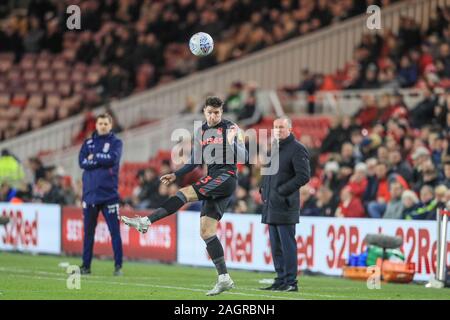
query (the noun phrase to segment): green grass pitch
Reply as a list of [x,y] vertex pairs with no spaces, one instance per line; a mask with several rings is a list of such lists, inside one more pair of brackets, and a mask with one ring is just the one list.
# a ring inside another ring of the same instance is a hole
[[169,300],[180,299],[195,300],[199,299],[218,300],[230,299],[235,300],[264,300],[281,299],[285,300],[336,299],[439,299],[450,299],[450,289],[427,289],[421,284],[381,284],[381,289],[369,290],[365,282],[355,281],[335,277],[299,276],[300,291],[296,293],[268,292],[259,290],[259,280],[274,277],[272,273],[255,272],[231,270],[230,272],[236,284],[236,289],[214,297],[206,297],[204,293],[213,286],[217,276],[213,268],[198,268],[186,266],[133,262],[125,262],[123,270],[124,275],[120,277],[112,277],[113,265],[112,261],[95,259],[92,266],[92,275],[81,276],[81,289],[67,289],[67,270],[57,265],[63,262],[78,265],[81,258],[58,256],[47,256],[0,252],[0,300],[33,299],[80,299],[84,300],[113,299],[148,299]]

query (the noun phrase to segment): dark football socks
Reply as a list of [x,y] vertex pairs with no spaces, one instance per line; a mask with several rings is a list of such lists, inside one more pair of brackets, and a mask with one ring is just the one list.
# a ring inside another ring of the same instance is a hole
[[224,251],[221,243],[217,236],[214,236],[204,240],[207,246],[206,248],[209,255],[215,265],[216,268],[219,275],[223,274],[227,274],[227,268],[225,262],[224,255]]
[[151,223],[153,223],[170,215],[176,212],[186,203],[187,203],[187,200],[185,196],[182,192],[177,192],[176,196],[171,197],[163,203],[162,207],[159,208],[154,211],[151,215],[147,216]]

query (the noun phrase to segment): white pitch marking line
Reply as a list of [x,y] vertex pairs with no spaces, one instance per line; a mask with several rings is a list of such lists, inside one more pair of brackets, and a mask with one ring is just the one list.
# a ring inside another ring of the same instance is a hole
[[[55,275],[59,276],[62,274],[58,272],[53,272],[24,269],[16,268],[12,269],[8,268],[0,267],[0,271],[15,272],[29,273],[33,273],[45,275]],[[302,293],[308,296],[313,296],[327,298],[352,298],[348,296],[327,295],[325,294],[307,293]],[[253,291],[259,292],[260,290],[254,288],[244,287],[240,287],[236,289],[244,290]],[[262,295],[255,295],[253,296],[276,297],[285,299],[291,299],[293,298],[282,296],[278,296],[266,295],[260,294]],[[134,277],[131,279],[141,279],[145,280],[150,279],[156,279],[156,277]],[[103,276],[89,275],[89,278],[108,278],[108,276]],[[192,285],[198,287],[208,288],[208,285]],[[196,289],[190,289],[195,291],[201,292],[204,290]],[[235,292],[227,292],[234,294],[242,294]],[[104,283],[109,283],[107,282],[101,281]],[[152,285],[156,287],[159,285]],[[141,285],[140,283],[135,285]],[[122,284],[121,282],[118,283]],[[161,287],[164,288],[166,287]],[[177,287],[172,287],[175,288]]]
[[[309,296],[313,296],[329,298],[353,298],[349,296],[330,295],[321,294],[311,293],[306,293],[301,291],[301,287],[299,293],[302,294]],[[241,287],[240,285],[239,289],[253,291],[259,292],[262,290],[248,287]],[[205,285],[195,285],[193,286],[200,287],[208,287]],[[283,294],[289,294],[291,293],[279,291],[281,292],[278,293]],[[284,296],[280,296],[278,297],[283,297],[284,299]]]
[[[181,287],[171,286],[155,285],[147,284],[129,283],[115,282],[107,281],[89,280],[89,282],[95,283],[99,283],[115,285],[130,286],[151,287],[167,289],[171,289],[188,291],[197,292],[205,292],[201,289],[196,289]],[[230,292],[223,292],[223,294],[236,295],[246,296],[253,297],[264,297],[283,300],[301,300],[303,299],[292,298],[279,296],[263,295],[252,294],[248,293]],[[14,275],[20,277],[31,278],[41,280],[49,280],[66,281],[66,278],[43,277],[30,275],[18,274]],[[10,270],[8,271],[14,273],[14,270]]]

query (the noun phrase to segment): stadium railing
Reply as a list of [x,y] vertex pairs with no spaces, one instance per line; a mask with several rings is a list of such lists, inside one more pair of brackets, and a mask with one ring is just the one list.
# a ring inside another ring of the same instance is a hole
[[[424,91],[416,89],[402,89],[395,91],[391,89],[374,89],[368,90],[354,90],[332,91],[320,91],[316,93],[316,112],[319,113],[333,115],[352,115],[363,106],[362,97],[370,95],[374,97],[377,101],[382,95],[389,94],[399,93],[402,97],[405,104],[408,109],[411,109],[419,103],[424,97]],[[308,102],[308,94],[300,91],[291,97],[291,112],[297,114],[302,113],[306,113]]]
[[[191,132],[193,131],[193,120],[202,120],[202,114],[196,114],[194,115],[183,115],[185,116],[176,115],[148,125],[122,132],[118,136],[122,139],[124,147],[122,153],[121,164],[127,161],[138,162],[147,162],[159,149],[170,149],[177,143],[171,140],[172,132],[176,129],[185,128]],[[61,166],[64,168],[66,175],[70,175],[72,178],[77,179],[81,177],[82,172],[78,164],[78,154],[81,146],[74,146],[67,149],[54,152],[42,157],[42,162],[51,165]]]

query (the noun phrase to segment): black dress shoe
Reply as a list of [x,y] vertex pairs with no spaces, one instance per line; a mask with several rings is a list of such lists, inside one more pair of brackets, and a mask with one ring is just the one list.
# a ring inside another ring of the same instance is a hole
[[80,274],[85,275],[91,274],[91,272],[90,268],[89,268],[82,266],[80,268]]
[[278,290],[277,288],[276,291],[291,292],[298,292],[298,286],[296,285],[284,285],[279,287],[278,286]]
[[272,284],[272,285],[268,287],[260,288],[260,290],[274,291],[279,290],[277,289],[281,286],[285,286],[282,284],[274,284],[276,283]]
[[116,266],[115,269],[114,273],[112,274],[115,276],[122,276],[123,274],[121,270],[121,267],[120,266]]

